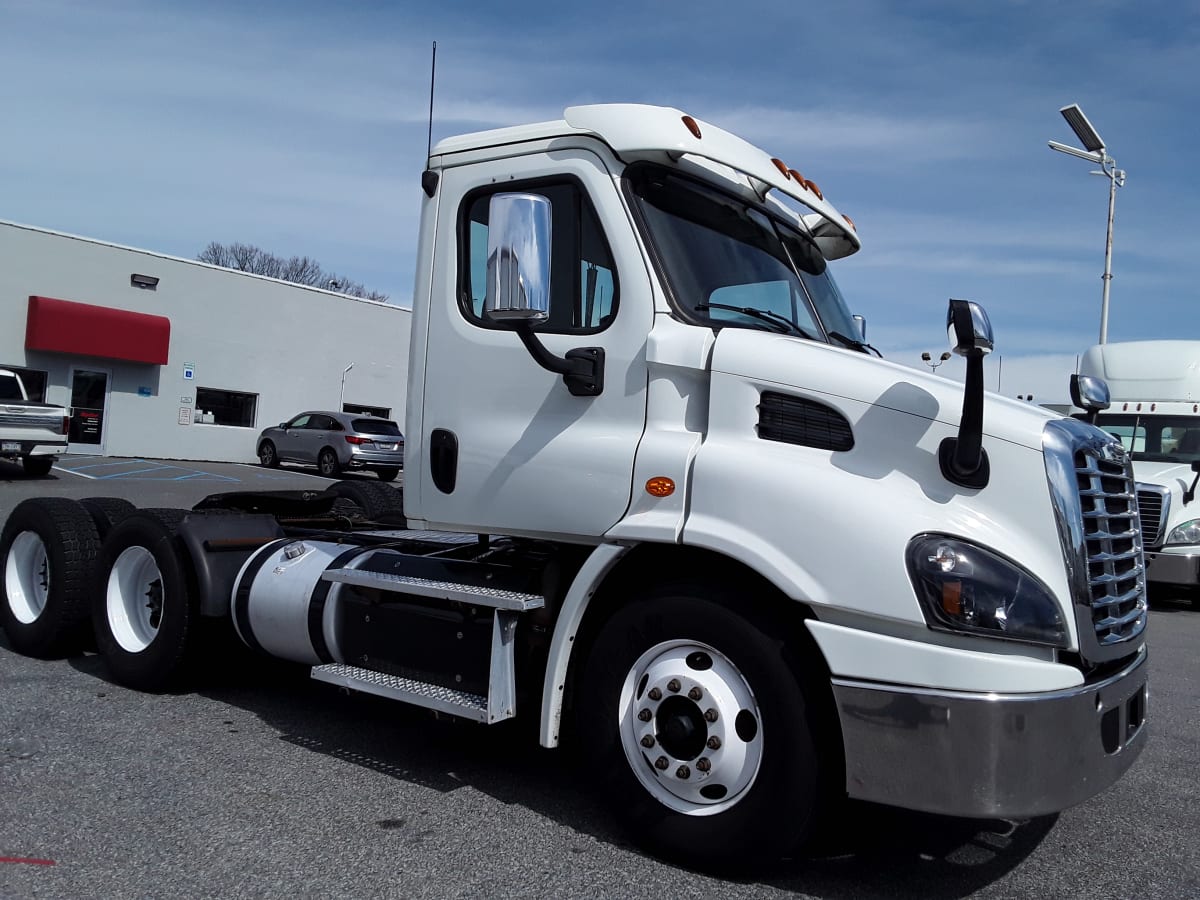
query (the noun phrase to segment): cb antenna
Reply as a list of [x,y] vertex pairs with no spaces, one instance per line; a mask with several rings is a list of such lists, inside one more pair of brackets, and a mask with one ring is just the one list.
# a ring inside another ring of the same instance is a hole
[[[434,90],[436,71],[436,41],[434,41],[432,47],[429,118],[427,141],[427,166],[432,152],[432,130],[434,99]],[[429,198],[433,197],[437,189],[439,178],[437,173],[427,168],[423,173],[421,181],[423,190]]]
[[431,74],[428,130],[427,143],[427,157],[431,155],[432,139],[432,128],[434,104],[434,90],[436,74],[436,40],[432,44]]

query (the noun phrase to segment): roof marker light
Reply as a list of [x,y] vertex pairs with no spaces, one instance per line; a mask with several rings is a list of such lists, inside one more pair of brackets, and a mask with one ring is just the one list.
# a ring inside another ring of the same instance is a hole
[[785,163],[781,160],[777,158],[771,158],[772,163],[781,173],[785,178],[790,180],[792,177],[791,172]]
[[805,182],[804,178],[797,170],[789,168],[788,172],[792,178],[799,184],[803,185]]
[[803,181],[803,185],[810,191],[815,194],[818,198],[823,200],[823,194],[819,187],[812,181],[807,179]]
[[682,116],[682,121],[689,131],[695,138],[699,139],[702,137],[700,128],[694,118],[689,115]]
[[856,232],[857,230],[856,226],[853,220],[847,215],[846,216],[843,212],[842,216],[846,223]]

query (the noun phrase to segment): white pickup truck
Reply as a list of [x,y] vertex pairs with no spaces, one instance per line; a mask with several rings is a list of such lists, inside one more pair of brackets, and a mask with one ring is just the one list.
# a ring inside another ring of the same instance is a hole
[[29,401],[24,385],[18,374],[10,370],[0,369],[0,459],[20,460],[27,474],[42,477],[50,472],[55,458],[67,450],[69,416],[66,409],[56,405]]

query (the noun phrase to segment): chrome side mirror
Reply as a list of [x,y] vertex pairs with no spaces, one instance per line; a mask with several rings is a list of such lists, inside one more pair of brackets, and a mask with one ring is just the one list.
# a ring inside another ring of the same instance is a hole
[[985,311],[978,303],[971,301],[951,299],[949,303],[947,322],[948,337],[954,353],[967,357],[976,354],[980,356],[988,354],[993,350],[994,342],[990,321]]
[[1106,382],[1102,379],[1092,376],[1073,374],[1070,378],[1070,394],[1073,404],[1089,413],[1089,421],[1094,421],[1096,414],[1101,411],[1110,408],[1110,393]]
[[864,316],[855,314],[851,317],[857,328],[857,334],[853,336],[865,344],[867,331],[866,326],[866,320]]
[[551,248],[551,204],[548,198],[539,195],[520,193],[499,193],[490,198],[489,209],[487,263],[484,314],[487,319],[495,321],[525,321],[535,324],[548,319]]

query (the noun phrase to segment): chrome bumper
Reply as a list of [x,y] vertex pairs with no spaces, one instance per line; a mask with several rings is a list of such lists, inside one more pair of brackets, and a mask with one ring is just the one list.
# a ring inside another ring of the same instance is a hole
[[1152,583],[1192,586],[1200,585],[1200,552],[1179,554],[1146,550],[1145,555],[1148,581]]
[[1145,744],[1147,653],[1144,648],[1129,665],[1104,680],[1065,690],[1032,694],[987,694],[940,691],[833,679],[845,747],[847,791],[851,797],[913,809],[966,817],[1023,818],[1060,811],[1091,798],[1115,782],[1135,760]]

